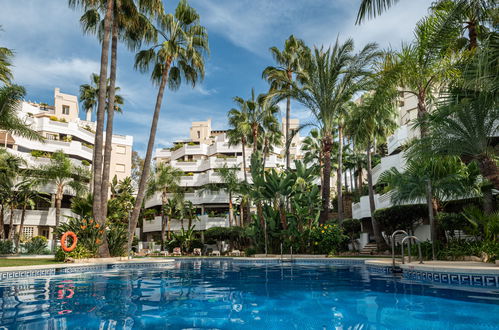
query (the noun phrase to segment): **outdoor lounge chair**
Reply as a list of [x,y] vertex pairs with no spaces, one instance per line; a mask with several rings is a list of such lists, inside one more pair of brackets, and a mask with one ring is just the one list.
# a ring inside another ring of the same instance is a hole
[[180,256],[182,255],[181,248],[179,247],[177,247],[173,249],[173,256]]
[[201,256],[202,254],[202,252],[200,248],[194,248],[193,253],[193,255],[197,256]]
[[241,256],[241,252],[238,250],[232,250],[229,254],[232,256]]
[[214,250],[210,252],[210,255],[213,256],[220,256],[220,251],[216,250]]

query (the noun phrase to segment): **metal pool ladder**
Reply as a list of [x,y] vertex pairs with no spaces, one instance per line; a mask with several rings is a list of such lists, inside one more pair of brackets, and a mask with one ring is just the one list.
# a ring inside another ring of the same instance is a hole
[[396,266],[395,263],[395,236],[398,234],[404,234],[406,238],[408,236],[409,236],[406,231],[402,230],[396,230],[396,231],[392,233],[391,238],[392,259],[392,266],[394,270]]
[[284,259],[283,256],[283,243],[281,243],[280,246],[280,253],[281,251],[280,259],[281,263],[284,262],[292,262],[293,260],[293,248],[294,247],[290,246],[290,259]]
[[[405,262],[404,257],[404,244],[406,240],[410,240],[408,241],[409,243],[411,239],[414,239],[418,245],[419,261],[420,264],[423,264],[423,261],[421,247],[421,243],[419,239],[415,236],[407,236],[403,238],[401,243],[402,247],[402,264],[406,263]],[[410,246],[408,242],[408,255],[409,259],[408,261],[410,264],[411,260],[411,255]]]

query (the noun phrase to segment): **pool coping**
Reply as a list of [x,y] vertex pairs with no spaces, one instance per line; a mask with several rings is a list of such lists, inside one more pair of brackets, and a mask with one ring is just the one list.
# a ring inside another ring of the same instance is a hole
[[[141,259],[118,261],[66,264],[40,265],[5,267],[0,267],[0,282],[4,280],[60,275],[112,270],[152,267],[162,267],[171,266],[173,262],[184,260],[204,260],[219,261],[230,260],[237,264],[253,263],[258,264],[273,264],[298,262],[308,264],[332,264],[349,266],[356,265],[364,265],[371,271],[377,273],[392,273],[392,261],[388,259],[354,258],[334,258],[316,257],[312,258],[302,257],[289,259],[273,258],[233,257],[213,257],[209,258],[191,257],[174,258],[168,257],[167,258]],[[469,263],[459,265],[459,263],[437,264],[428,263],[424,264],[411,263],[407,264],[396,264],[405,279],[464,286],[491,287],[499,287],[499,267],[492,264],[483,266]]]

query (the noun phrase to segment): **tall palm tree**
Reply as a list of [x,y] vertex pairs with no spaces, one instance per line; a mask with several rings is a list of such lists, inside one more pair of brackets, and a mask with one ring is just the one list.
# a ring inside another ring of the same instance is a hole
[[[288,89],[292,87],[289,81],[292,81],[294,76],[301,70],[302,62],[307,60],[305,58],[310,56],[310,51],[302,39],[297,39],[292,35],[285,41],[284,48],[282,51],[275,47],[271,47],[270,51],[277,65],[278,66],[269,66],[265,68],[261,76],[270,82],[271,89]],[[290,127],[291,97],[288,95],[286,106],[285,131],[286,159],[286,168],[290,168],[289,142],[290,144]]]
[[146,184],[149,175],[156,132],[165,88],[168,83],[170,89],[176,90],[181,86],[182,78],[193,86],[200,80],[204,78],[204,57],[209,51],[207,30],[199,24],[200,18],[196,10],[189,5],[186,0],[181,0],[176,8],[175,13],[161,15],[157,29],[164,41],[160,44],[154,46],[149,49],[140,51],[136,56],[135,67],[144,72],[153,66],[151,78],[154,82],[159,83],[158,92],[142,174],[139,184],[135,206],[131,218],[131,225],[129,229],[129,241],[131,242],[137,223],[145,192]]
[[[163,11],[163,5],[161,0],[116,0],[114,3],[114,13],[112,25],[111,46],[111,55],[110,72],[106,112],[107,116],[104,151],[101,193],[101,203],[102,217],[105,218],[107,211],[107,203],[109,192],[110,175],[112,140],[114,119],[114,111],[111,111],[119,101],[116,94],[117,61],[118,45],[119,41],[123,41],[130,50],[135,51],[139,49],[143,41],[150,42],[155,42],[157,39],[157,32],[150,20]],[[98,33],[99,37],[103,35],[103,31],[104,22],[100,17],[99,6],[87,10],[81,19],[84,29],[88,32]]]
[[93,173],[92,177],[93,181],[93,212],[95,220],[100,224],[104,223],[102,211],[102,193],[101,195],[102,182],[104,135],[103,131],[104,129],[105,114],[107,105],[107,84],[109,57],[109,52],[112,26],[115,7],[115,0],[68,0],[68,3],[71,8],[83,8],[85,11],[91,8],[101,8],[105,12],[103,23],[103,34],[101,40],[101,51],[98,96],[96,119],[96,127],[95,140],[93,154],[93,164],[92,169]]
[[76,166],[72,163],[70,158],[61,151],[58,151],[53,153],[49,164],[42,165],[35,169],[35,174],[37,175],[39,184],[44,185],[50,184],[55,186],[55,206],[56,210],[55,215],[55,225],[52,244],[52,251],[55,251],[56,238],[55,229],[57,229],[60,223],[61,209],[61,205],[65,190],[70,188],[78,195],[87,190],[87,182],[89,179],[89,173],[84,167]]
[[165,234],[167,225],[169,220],[167,216],[166,207],[169,198],[169,194],[173,194],[177,192],[183,172],[182,171],[164,163],[161,163],[155,167],[152,174],[149,179],[146,193],[146,197],[152,197],[157,192],[161,192],[161,199],[162,203],[161,208],[162,223],[161,230],[161,245],[162,251],[165,247],[166,240]]
[[4,86],[0,87],[0,130],[5,130],[7,133],[14,134],[33,140],[41,141],[43,140],[42,136],[32,129],[30,127],[23,119],[18,116],[22,106],[22,100],[26,94],[25,90],[22,86],[14,85]]
[[3,240],[5,238],[4,225],[5,224],[4,219],[6,209],[10,208],[9,235],[9,239],[12,239],[14,231],[13,230],[13,212],[15,204],[17,201],[16,183],[21,177],[24,174],[26,163],[23,159],[10,153],[4,149],[0,149],[0,227],[0,236]]
[[371,221],[376,242],[380,251],[385,245],[377,219],[375,217],[375,206],[373,180],[372,177],[372,153],[373,145],[376,140],[383,140],[395,130],[397,126],[396,119],[398,114],[395,103],[397,96],[397,89],[390,90],[381,85],[373,94],[365,96],[362,100],[360,105],[353,108],[353,111],[348,123],[350,134],[358,144],[365,146],[367,163],[367,175]]
[[331,152],[333,144],[333,133],[338,122],[338,117],[346,103],[350,101],[353,95],[366,87],[367,78],[370,74],[370,68],[373,60],[379,56],[376,44],[367,44],[358,54],[354,54],[353,39],[349,39],[341,45],[338,39],[333,47],[327,50],[315,49],[310,61],[304,68],[299,78],[299,83],[293,83],[293,87],[288,91],[275,91],[270,95],[279,99],[289,95],[309,109],[315,118],[319,129],[323,132],[322,147],[324,185],[322,192],[322,206],[320,222],[325,223],[329,219],[330,200]]

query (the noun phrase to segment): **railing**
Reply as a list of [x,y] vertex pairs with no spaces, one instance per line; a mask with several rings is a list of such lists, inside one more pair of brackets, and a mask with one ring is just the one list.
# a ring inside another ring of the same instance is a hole
[[406,231],[402,230],[396,230],[396,231],[392,233],[391,238],[392,257],[392,264],[393,270],[395,267],[395,236],[398,234],[404,234],[405,236],[409,236]]
[[[423,265],[423,261],[421,247],[421,243],[419,239],[415,236],[407,236],[403,238],[401,243],[402,251],[402,264],[405,264],[404,253],[404,244],[406,240],[409,240],[410,243],[410,239],[414,239],[418,246],[419,259],[419,263]],[[408,246],[408,263],[411,263],[411,249],[409,243]]]

